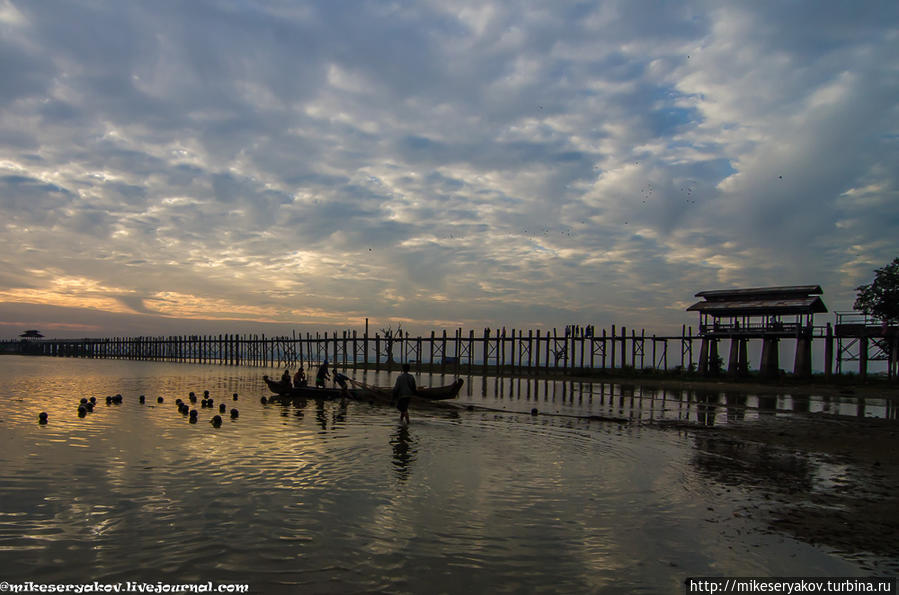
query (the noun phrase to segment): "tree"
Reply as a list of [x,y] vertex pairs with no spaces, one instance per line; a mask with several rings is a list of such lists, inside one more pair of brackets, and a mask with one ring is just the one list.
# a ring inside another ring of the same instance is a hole
[[874,271],[875,275],[873,282],[869,284],[857,287],[857,298],[854,304],[854,309],[875,317],[886,322],[894,323],[899,321],[899,256],[888,265]]
[[394,362],[393,351],[393,343],[396,336],[402,337],[402,323],[397,324],[395,331],[392,327],[392,323],[388,323],[388,327],[380,329],[384,335],[386,340],[385,347],[385,353],[387,357],[387,363],[390,364]]

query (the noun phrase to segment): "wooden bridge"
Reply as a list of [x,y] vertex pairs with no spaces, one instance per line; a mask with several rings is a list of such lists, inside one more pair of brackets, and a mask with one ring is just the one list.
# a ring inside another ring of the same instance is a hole
[[[0,342],[0,353],[71,357],[121,359],[282,368],[294,368],[324,361],[347,368],[391,369],[406,361],[422,372],[538,374],[544,371],[572,374],[621,369],[653,370],[694,369],[704,375],[716,375],[724,363],[718,355],[719,341],[730,340],[730,355],[725,372],[733,377],[748,374],[748,341],[762,339],[760,372],[763,377],[780,374],[778,344],[783,339],[796,339],[793,374],[804,378],[811,375],[812,340],[824,340],[824,376],[831,377],[836,361],[836,374],[844,373],[843,362],[858,362],[858,375],[866,376],[869,361],[886,361],[889,376],[896,378],[899,329],[855,313],[836,313],[836,325],[815,326],[812,315],[826,311],[818,285],[701,292],[695,295],[705,299],[687,309],[700,312],[699,332],[694,334],[693,327],[683,325],[680,335],[658,336],[613,325],[598,332],[592,327],[571,326],[561,331],[485,329],[477,336],[474,330],[416,336],[403,332],[373,335],[348,331],[268,337],[261,335],[208,335],[66,339],[25,338]],[[694,358],[694,344],[699,341],[698,360]]]
[[596,333],[592,327],[573,326],[563,331],[485,329],[477,336],[474,330],[416,336],[401,332],[388,336],[347,331],[286,336],[242,335],[91,338],[79,339],[44,339],[3,342],[0,347],[3,352],[46,356],[121,359],[285,368],[293,368],[326,360],[339,366],[361,368],[391,368],[403,362],[434,371],[461,372],[479,371],[536,373],[542,370],[573,371],[626,368],[666,370],[679,366],[685,369],[693,365],[693,344],[701,338],[685,325],[680,336],[656,336],[613,325]]

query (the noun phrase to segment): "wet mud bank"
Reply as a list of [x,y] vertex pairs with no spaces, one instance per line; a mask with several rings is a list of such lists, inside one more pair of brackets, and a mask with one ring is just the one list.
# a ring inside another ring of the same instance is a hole
[[699,474],[712,484],[723,487],[722,497],[731,497],[731,487],[752,495],[744,502],[739,502],[736,515],[757,521],[763,533],[785,535],[824,548],[855,562],[866,571],[896,574],[899,570],[899,515],[899,421],[810,414],[802,416],[776,416],[709,427],[675,422],[652,424],[657,427],[686,433],[694,442],[695,450],[692,462]]

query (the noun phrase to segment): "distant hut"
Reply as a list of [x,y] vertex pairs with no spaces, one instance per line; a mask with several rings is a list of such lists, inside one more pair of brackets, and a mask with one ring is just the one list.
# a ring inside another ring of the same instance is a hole
[[43,345],[37,341],[45,337],[37,330],[32,330],[27,330],[19,335],[20,341],[18,348],[18,353],[24,355],[40,355]]

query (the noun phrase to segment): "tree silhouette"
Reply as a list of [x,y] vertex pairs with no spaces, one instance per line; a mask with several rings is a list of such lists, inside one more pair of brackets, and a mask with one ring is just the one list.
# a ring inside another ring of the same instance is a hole
[[854,304],[855,309],[889,323],[899,322],[899,256],[888,265],[874,271],[875,275],[873,282],[869,284],[857,287],[857,298]]

